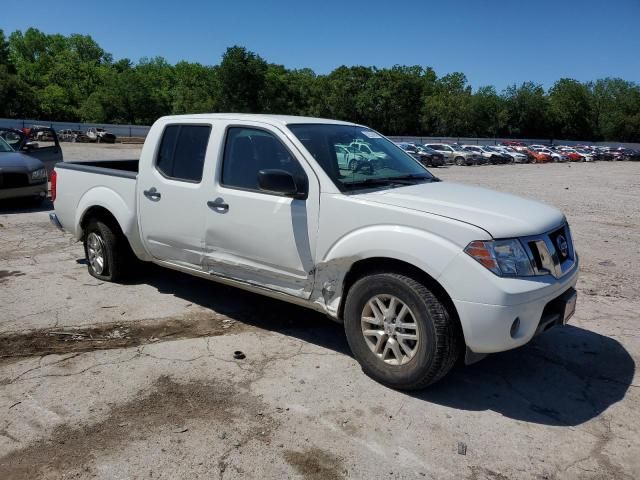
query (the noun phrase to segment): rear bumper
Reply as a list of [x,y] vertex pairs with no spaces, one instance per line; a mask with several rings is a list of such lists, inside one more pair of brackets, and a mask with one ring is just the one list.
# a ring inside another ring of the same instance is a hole
[[17,198],[36,197],[40,196],[44,198],[47,194],[47,182],[45,182],[40,184],[21,187],[0,189],[0,200],[4,200]]
[[57,228],[62,231],[64,231],[64,229],[57,216],[55,213],[49,213],[49,217],[51,224],[55,226]]

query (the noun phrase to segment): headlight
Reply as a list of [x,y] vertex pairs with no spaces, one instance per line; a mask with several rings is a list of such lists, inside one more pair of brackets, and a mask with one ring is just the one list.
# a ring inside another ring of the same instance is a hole
[[37,170],[36,170],[31,173],[31,179],[34,180],[46,179],[47,178],[46,169],[42,168]]
[[520,241],[516,239],[509,239],[507,240],[483,241],[473,241],[465,248],[465,252],[485,267],[497,275],[502,276],[531,276],[535,275],[531,262]]

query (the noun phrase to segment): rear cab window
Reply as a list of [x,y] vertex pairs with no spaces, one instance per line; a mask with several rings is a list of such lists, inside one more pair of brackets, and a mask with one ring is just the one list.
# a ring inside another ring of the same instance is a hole
[[204,165],[211,129],[211,125],[202,125],[182,124],[180,125],[168,125],[164,130],[156,160],[156,169],[164,176],[170,179],[194,183],[201,183]]

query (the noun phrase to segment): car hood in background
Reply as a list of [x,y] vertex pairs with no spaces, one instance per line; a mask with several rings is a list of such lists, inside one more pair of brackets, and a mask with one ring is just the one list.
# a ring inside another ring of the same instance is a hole
[[542,234],[551,230],[566,221],[564,215],[558,210],[543,203],[513,195],[482,188],[449,182],[433,182],[373,192],[358,196],[368,201],[425,212],[450,218],[474,225],[486,231],[495,238],[504,238]]
[[17,152],[0,152],[0,170],[5,169],[26,169],[30,171],[36,170],[40,168],[44,168],[44,164],[39,160],[33,157]]

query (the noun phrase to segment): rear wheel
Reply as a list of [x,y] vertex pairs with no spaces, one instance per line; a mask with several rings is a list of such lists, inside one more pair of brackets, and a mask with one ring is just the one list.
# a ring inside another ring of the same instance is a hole
[[375,380],[394,388],[410,390],[426,387],[440,379],[450,371],[459,356],[461,343],[455,321],[450,318],[448,310],[426,286],[411,277],[394,273],[380,273],[361,278],[350,289],[345,306],[344,318],[346,335],[351,349],[364,372]]
[[353,159],[349,162],[348,167],[348,169],[352,171],[355,171],[357,168],[358,164],[357,160]]
[[125,267],[130,256],[128,244],[118,228],[101,220],[91,219],[85,230],[84,243],[85,255],[87,263],[89,274],[98,279],[111,282],[115,282],[123,277],[125,272]]
[[459,166],[463,166],[467,163],[466,162],[464,158],[464,157],[459,156],[455,158],[455,164]]

